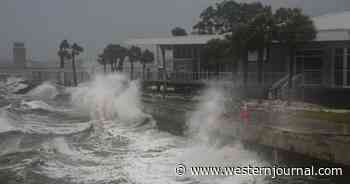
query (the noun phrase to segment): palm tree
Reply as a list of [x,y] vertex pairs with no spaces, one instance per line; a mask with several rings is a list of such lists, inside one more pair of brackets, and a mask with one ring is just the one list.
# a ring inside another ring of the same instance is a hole
[[141,56],[141,50],[140,48],[136,46],[132,46],[128,51],[128,53],[130,64],[130,76],[131,80],[133,80],[134,66],[134,62],[138,60],[140,60]]
[[146,64],[152,63],[154,60],[154,54],[150,51],[147,49],[143,52],[142,51],[142,55],[140,61],[142,65],[142,78],[145,79],[145,72]]
[[126,57],[128,54],[128,50],[124,47],[120,46],[118,52],[118,60],[119,60],[117,65],[116,67],[117,71],[121,72],[123,71],[123,67],[124,61]]
[[276,21],[276,28],[275,32],[274,37],[277,40],[289,50],[289,76],[288,83],[289,93],[288,98],[289,104],[291,99],[291,91],[293,86],[294,64],[295,54],[295,50],[298,44],[303,44],[307,42],[315,39],[317,32],[312,20],[309,16],[303,14],[301,9],[296,8],[290,9],[292,8],[281,8],[276,11],[274,16]]
[[252,26],[251,32],[254,36],[252,40],[253,40],[255,46],[257,51],[258,51],[258,81],[259,85],[262,85],[263,65],[264,56],[264,52],[265,48],[269,47],[272,41],[272,32],[274,25],[274,20],[272,12],[271,7],[264,7],[261,12],[254,17],[252,22],[251,23],[251,28]]
[[60,43],[59,48],[58,55],[60,59],[60,68],[64,68],[64,66],[65,58],[66,60],[69,54],[68,50],[70,47],[70,46],[67,40],[64,40]]
[[117,70],[117,65],[119,54],[120,49],[120,45],[112,44],[110,46],[109,44],[110,53],[111,61],[110,59],[112,70],[112,72],[116,72]]
[[231,43],[233,54],[236,58],[240,58],[242,67],[243,75],[243,87],[245,92],[247,91],[248,77],[248,52],[252,50],[251,43],[253,37],[254,36],[249,33],[249,25],[248,25],[244,23],[238,23],[234,29],[232,30],[232,34],[230,35],[228,39],[231,40],[232,43]]
[[116,55],[117,55],[116,53],[117,49],[116,49],[118,46],[114,44],[111,44],[107,45],[103,52],[105,57],[106,63],[106,64],[110,64],[110,71],[113,72],[115,71],[115,65]]
[[[261,8],[261,12],[260,12],[253,17],[249,27],[250,27],[249,32],[252,36],[251,42],[250,44],[254,50],[258,52],[257,69],[257,77],[257,82],[260,88],[262,89],[263,85],[263,66],[265,55],[265,49],[269,48],[272,42],[272,32],[274,28],[274,23],[275,23],[271,8],[271,7],[267,6]],[[259,94],[260,98],[263,98],[263,94]],[[258,101],[261,102],[261,100]]]
[[110,44],[104,49],[104,53],[103,51],[106,60],[108,60],[109,61],[105,63],[109,63],[112,72],[122,71],[123,67],[123,63],[125,58],[128,54],[128,50],[120,45],[116,44]]
[[71,48],[72,63],[73,77],[74,85],[77,86],[78,84],[77,80],[76,65],[75,61],[76,57],[77,56],[82,52],[84,51],[83,47],[79,46],[78,44],[74,43]]
[[98,55],[98,59],[97,60],[99,64],[103,65],[105,75],[107,71],[107,59],[105,55],[105,53],[100,54]]

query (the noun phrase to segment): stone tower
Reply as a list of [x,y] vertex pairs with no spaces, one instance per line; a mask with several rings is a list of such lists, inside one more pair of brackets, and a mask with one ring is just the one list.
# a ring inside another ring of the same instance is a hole
[[16,68],[25,68],[26,66],[26,49],[24,45],[24,43],[20,42],[15,42],[13,46],[13,61]]

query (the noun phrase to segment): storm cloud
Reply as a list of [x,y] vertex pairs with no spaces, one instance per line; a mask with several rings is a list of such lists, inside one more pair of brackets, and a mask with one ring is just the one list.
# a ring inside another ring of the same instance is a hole
[[[97,54],[107,43],[120,43],[131,37],[168,36],[172,27],[179,26],[186,28],[190,32],[192,26],[197,20],[200,13],[203,9],[218,1],[210,0],[58,0],[2,0],[0,3],[0,21],[1,25],[0,34],[0,58],[11,58],[11,50],[13,41],[24,41],[28,50],[28,59],[48,61],[57,61],[57,46],[62,39],[66,39],[77,42],[85,47],[86,51],[82,57],[90,61],[95,60]],[[348,10],[350,9],[350,1],[346,0],[260,0],[264,3],[271,4],[275,9],[281,6],[296,7],[304,8],[305,12],[311,15],[318,15],[333,12]],[[248,3],[252,0],[244,0]]]

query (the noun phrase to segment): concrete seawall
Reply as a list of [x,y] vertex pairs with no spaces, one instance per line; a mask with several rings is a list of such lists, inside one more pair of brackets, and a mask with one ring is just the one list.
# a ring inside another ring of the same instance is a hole
[[294,153],[302,154],[308,156],[312,158],[323,160],[331,162],[350,166],[350,136],[339,136],[323,134],[308,134],[298,133],[290,131],[278,129],[271,127],[259,126],[251,125],[247,125],[242,129],[242,133],[240,137],[241,140],[246,142],[258,144],[270,147],[274,149],[279,149]]
[[[345,135],[330,133],[318,133],[306,131],[303,132],[294,130],[284,126],[279,126],[277,127],[272,124],[261,122],[254,122],[246,124],[242,124],[237,118],[236,115],[229,114],[222,117],[218,122],[221,128],[217,130],[219,134],[230,137],[233,137],[246,143],[260,145],[271,148],[273,150],[281,150],[302,155],[319,160],[323,160],[332,163],[350,166],[350,135]],[[188,114],[193,110],[193,106],[189,105],[174,105],[166,101],[158,103],[158,102],[149,103],[146,111],[154,116],[160,129],[165,130],[177,135],[182,135],[186,128],[185,123]],[[282,121],[278,118],[271,120],[274,121]],[[236,130],[240,130],[238,134]]]

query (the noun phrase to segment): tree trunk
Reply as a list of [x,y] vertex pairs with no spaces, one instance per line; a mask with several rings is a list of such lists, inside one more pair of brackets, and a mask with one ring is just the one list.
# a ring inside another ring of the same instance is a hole
[[111,62],[112,72],[115,72],[114,61],[114,59],[112,59]]
[[122,72],[123,70],[123,64],[125,57],[122,57],[119,62],[118,65],[118,71]]
[[133,80],[134,64],[134,63],[131,59],[130,61],[130,79]]
[[75,56],[73,53],[72,58],[72,63],[73,77],[74,86],[76,87],[78,85],[77,80],[76,66],[75,63]]
[[263,81],[263,69],[264,51],[263,49],[259,49],[258,52],[258,76],[257,80],[259,87],[262,87],[263,83],[262,85]]
[[62,56],[60,56],[60,68],[63,69],[64,67],[64,57]]
[[145,80],[145,70],[146,66],[144,62],[143,61],[142,72],[142,79]]
[[118,69],[119,70],[117,71],[122,72],[122,62],[123,62],[121,58],[118,63],[118,67],[117,65]]
[[104,69],[104,74],[108,73],[107,72],[107,65],[104,61],[103,65]]
[[111,61],[110,59],[110,71],[113,72],[114,72],[113,63],[112,59]]
[[259,89],[259,95],[258,93],[259,97],[259,103],[261,103],[263,98],[264,98],[264,94],[263,77],[263,70],[264,54],[264,50],[263,48],[258,50],[258,62],[257,60],[258,68],[258,73],[257,80],[259,88],[258,91]]
[[116,67],[115,66],[116,60],[114,58],[112,61],[113,72],[116,72]]
[[243,53],[243,59],[242,57],[243,67],[243,82],[244,94],[248,93],[247,92],[248,78],[248,52],[246,49]]
[[292,95],[293,82],[294,68],[294,53],[295,51],[294,46],[290,46],[289,49],[289,53],[290,51],[289,56],[290,56],[289,61],[289,69],[288,86],[288,103],[290,106]]
[[114,71],[117,72],[118,72],[117,62],[118,62],[116,58],[114,61]]

